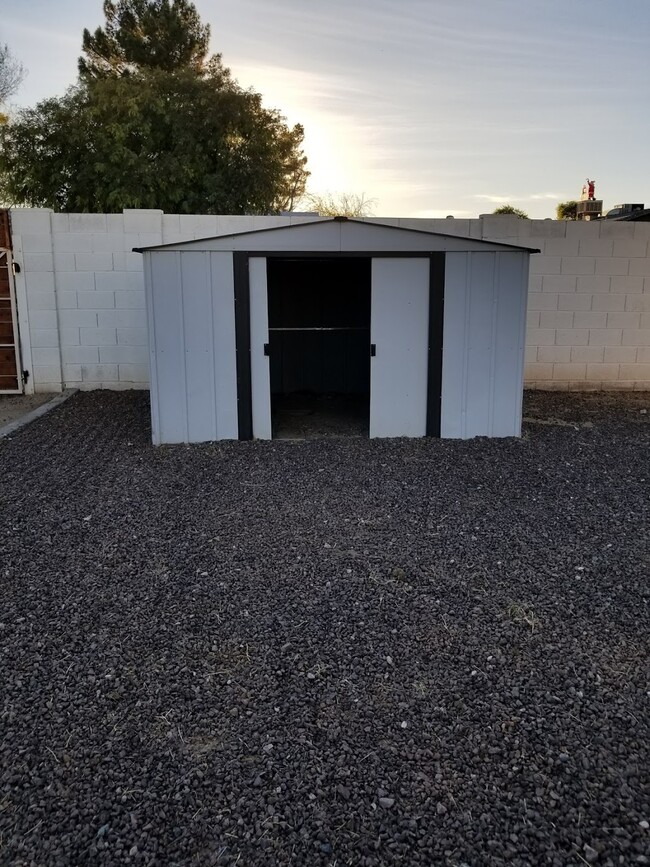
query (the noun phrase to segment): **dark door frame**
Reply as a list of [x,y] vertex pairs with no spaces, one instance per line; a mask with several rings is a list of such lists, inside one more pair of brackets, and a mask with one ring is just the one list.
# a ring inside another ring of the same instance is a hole
[[320,259],[345,258],[428,258],[430,262],[429,299],[427,405],[426,426],[426,436],[439,438],[441,427],[441,406],[445,270],[445,252],[363,251],[336,252],[320,251],[237,251],[233,252],[237,390],[239,440],[249,440],[253,439],[251,367],[249,258]]

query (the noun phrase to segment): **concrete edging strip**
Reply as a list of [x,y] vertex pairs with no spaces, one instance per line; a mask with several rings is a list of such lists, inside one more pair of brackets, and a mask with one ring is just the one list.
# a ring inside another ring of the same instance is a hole
[[78,389],[67,389],[61,393],[57,394],[50,400],[12,422],[0,427],[0,439],[10,436],[15,433],[23,427],[54,409],[78,392]]

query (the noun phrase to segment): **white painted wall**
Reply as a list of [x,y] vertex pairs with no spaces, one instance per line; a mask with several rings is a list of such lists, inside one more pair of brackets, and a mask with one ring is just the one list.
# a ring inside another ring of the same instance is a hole
[[131,248],[276,225],[287,225],[302,218],[233,217],[164,215],[161,211],[128,210],[120,214],[56,214],[46,209],[16,209],[11,212],[12,234],[15,258],[21,268],[16,281],[23,367],[30,372],[26,392],[54,392],[69,387],[86,389],[105,388],[116,389],[149,388],[149,366],[142,257]]
[[[62,387],[99,388],[149,388],[149,379],[142,257],[130,251],[133,247],[304,222],[311,218],[165,215],[158,211],[126,211],[122,214],[55,214],[48,210],[18,209],[12,211],[13,256],[22,268],[16,279],[23,367],[31,372],[27,391],[59,391]],[[490,215],[477,220],[431,220],[378,218],[376,222],[541,248],[543,254],[531,257],[525,375],[527,386],[558,389],[650,389],[650,223],[608,222],[582,223],[520,220],[515,217]]]
[[587,222],[525,221],[510,217],[488,216],[481,221],[483,235],[539,247],[543,254],[531,257],[528,305],[525,382],[527,387],[565,390],[650,389],[650,223],[606,221]]

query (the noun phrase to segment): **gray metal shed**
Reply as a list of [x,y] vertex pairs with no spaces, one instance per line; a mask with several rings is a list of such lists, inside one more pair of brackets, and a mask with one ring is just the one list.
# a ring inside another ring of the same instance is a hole
[[301,397],[296,412],[309,412],[310,399],[344,414],[352,406],[356,431],[373,437],[436,436],[452,438],[520,435],[529,255],[538,250],[351,219],[335,218],[282,227],[143,248],[150,355],[152,429],[154,444],[274,437],[277,418],[297,394]]

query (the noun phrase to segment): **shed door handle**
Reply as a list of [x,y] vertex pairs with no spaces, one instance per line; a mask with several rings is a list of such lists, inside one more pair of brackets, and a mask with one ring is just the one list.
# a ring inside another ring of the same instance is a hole
[[270,356],[270,345],[269,343],[265,343],[263,347],[263,351],[265,356]]
[[376,355],[376,344],[372,343],[370,345],[370,353],[371,357],[375,357]]

